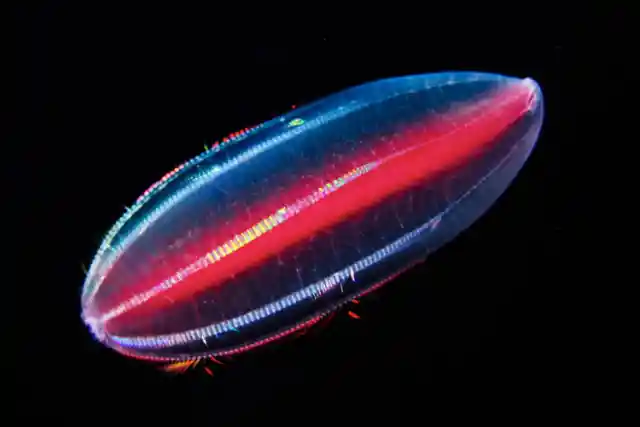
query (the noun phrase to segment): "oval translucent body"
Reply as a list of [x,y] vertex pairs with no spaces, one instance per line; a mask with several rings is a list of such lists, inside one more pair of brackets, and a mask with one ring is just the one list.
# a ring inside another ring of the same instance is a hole
[[239,132],[171,172],[142,195],[108,233],[87,275],[82,298],[83,318],[100,341],[122,353],[141,358],[172,360],[244,351],[277,338],[313,322],[358,295],[371,291],[459,234],[488,209],[516,175],[535,144],[543,118],[542,95],[535,81],[484,73],[452,72],[387,79],[354,87],[292,111],[255,128]]

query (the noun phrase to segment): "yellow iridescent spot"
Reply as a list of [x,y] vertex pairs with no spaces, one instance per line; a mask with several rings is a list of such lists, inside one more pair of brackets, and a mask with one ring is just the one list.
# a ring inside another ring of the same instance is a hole
[[211,254],[213,253],[209,253],[208,252],[207,257],[211,263],[215,262],[216,261],[213,255]]
[[300,126],[300,125],[304,124],[304,120],[300,118],[296,118],[292,120],[291,120],[288,125],[290,127]]

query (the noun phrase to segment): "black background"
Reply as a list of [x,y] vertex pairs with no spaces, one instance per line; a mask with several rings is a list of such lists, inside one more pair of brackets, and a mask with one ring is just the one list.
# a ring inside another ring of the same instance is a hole
[[[421,4],[396,9],[389,3],[377,18],[327,11],[305,3],[292,4],[286,16],[256,18],[221,10],[180,7],[87,5],[60,2],[14,8],[17,102],[8,115],[17,125],[7,147],[10,212],[18,214],[16,226],[8,234],[20,233],[17,254],[28,263],[11,280],[19,295],[8,310],[20,344],[20,356],[9,368],[15,380],[18,419],[65,420],[65,425],[118,423],[226,425],[337,422],[347,418],[368,422],[403,424],[428,421],[437,413],[452,417],[487,412],[496,417],[515,411],[519,419],[566,409],[589,384],[579,346],[584,327],[569,302],[588,276],[574,268],[584,237],[583,171],[597,131],[584,132],[588,114],[606,113],[607,88],[593,84],[618,53],[611,39],[626,29],[623,11],[487,10],[439,12]],[[385,77],[446,70],[479,70],[536,79],[545,95],[546,120],[536,149],[515,182],[486,215],[461,236],[414,269],[350,309],[362,317],[356,321],[341,310],[331,322],[296,338],[229,360],[224,368],[213,364],[214,378],[197,369],[180,376],[165,375],[152,365],[125,358],[95,342],[81,322],[79,301],[84,272],[105,232],[152,182],[220,137],[349,86]]]

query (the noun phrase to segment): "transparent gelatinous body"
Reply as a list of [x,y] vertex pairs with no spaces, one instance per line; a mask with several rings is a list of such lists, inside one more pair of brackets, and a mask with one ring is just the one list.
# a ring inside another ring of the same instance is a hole
[[283,335],[313,321],[347,301],[378,286],[456,236],[489,208],[518,172],[535,144],[543,118],[542,95],[535,81],[483,73],[453,72],[388,79],[358,86],[297,109],[257,127],[243,131],[171,172],[144,194],[107,235],[88,273],[82,298],[83,318],[101,341],[126,355],[153,359],[170,360],[243,351]]

